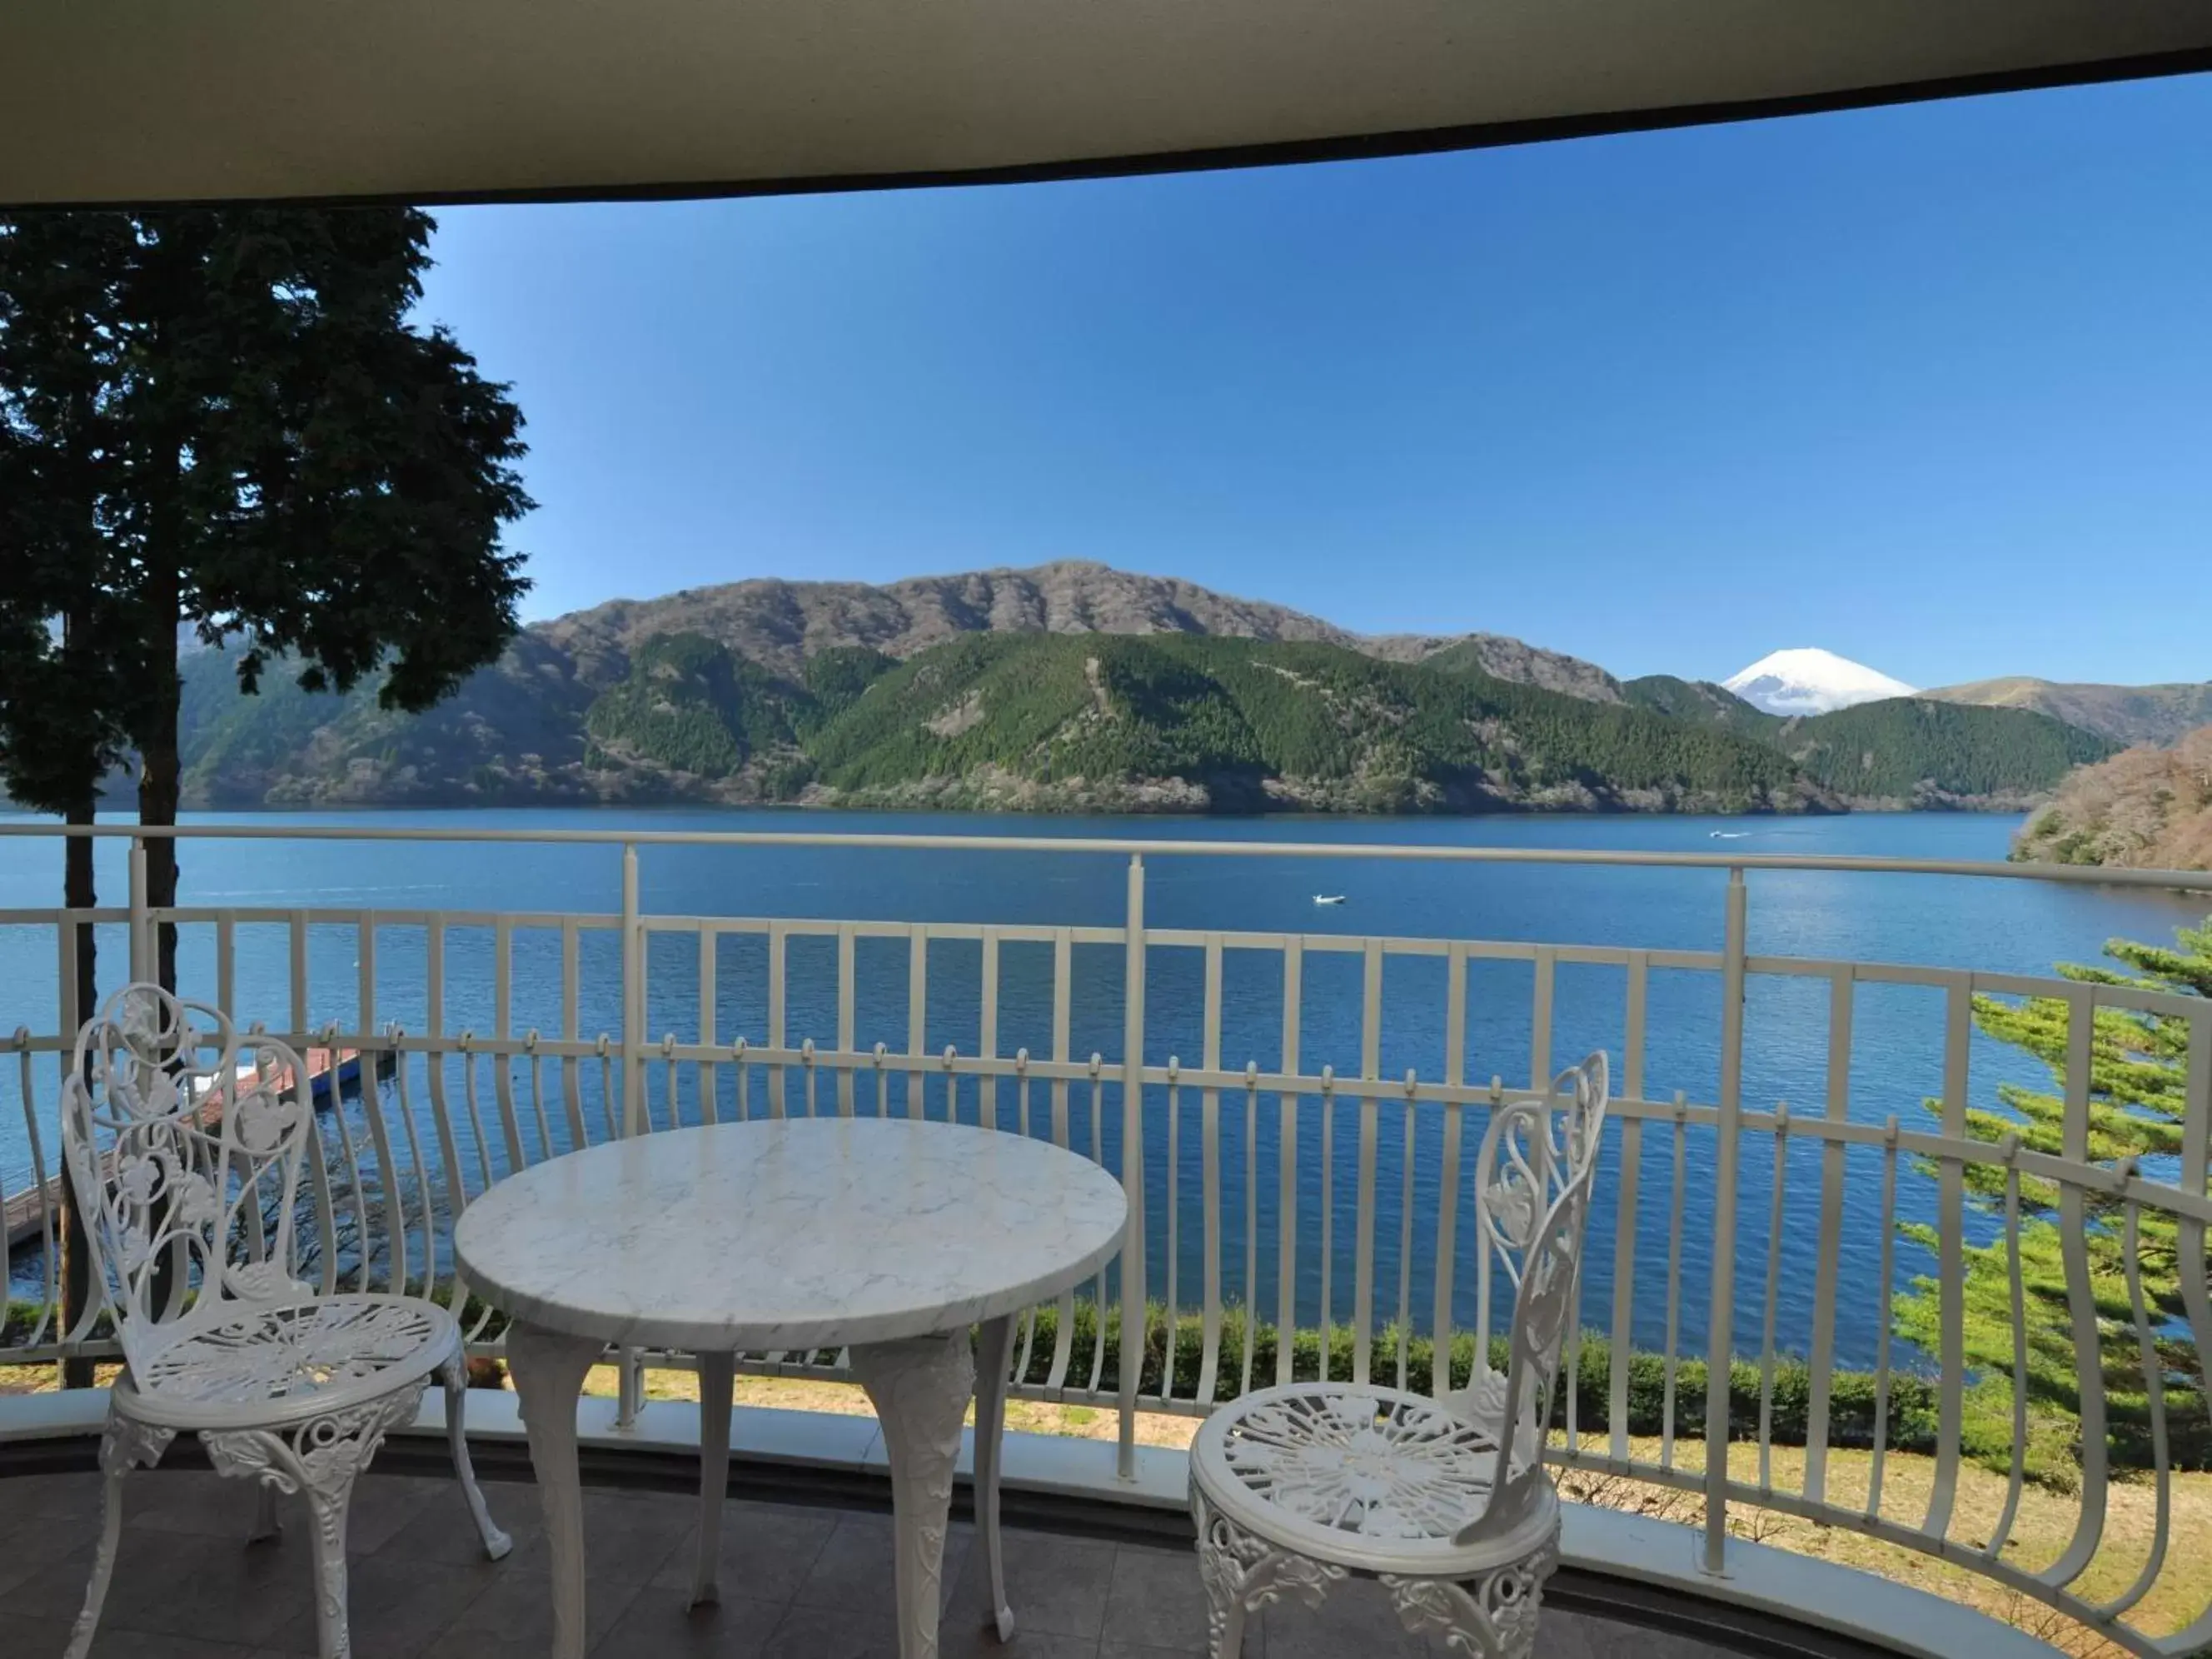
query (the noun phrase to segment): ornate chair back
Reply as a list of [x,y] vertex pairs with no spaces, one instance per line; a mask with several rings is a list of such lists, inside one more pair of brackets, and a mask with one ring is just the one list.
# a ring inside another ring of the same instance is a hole
[[313,1127],[308,1077],[298,1055],[283,1042],[256,1032],[240,1042],[229,1020],[215,1007],[179,1000],[149,984],[134,983],[116,993],[79,1034],[64,1094],[64,1160],[86,1225],[101,1302],[133,1366],[177,1341],[226,1320],[228,1305],[312,1294],[291,1273],[302,1152]]
[[[1499,1469],[1488,1505],[1459,1534],[1462,1542],[1511,1530],[1536,1502],[1541,1481],[1541,1437],[1551,1418],[1567,1332],[1573,1322],[1591,1193],[1609,1094],[1607,1061],[1601,1051],[1555,1077],[1546,1101],[1523,1101],[1494,1111],[1476,1164],[1477,1316],[1472,1374],[1468,1387],[1444,1397],[1461,1413],[1494,1425],[1499,1436]],[[1506,1296],[1511,1302],[1504,1370],[1495,1369],[1491,1349],[1493,1308]]]

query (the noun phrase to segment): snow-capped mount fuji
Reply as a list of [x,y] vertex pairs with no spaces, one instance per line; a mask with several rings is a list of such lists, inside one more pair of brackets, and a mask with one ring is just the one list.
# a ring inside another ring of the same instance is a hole
[[1878,700],[1915,695],[1915,688],[1868,666],[1819,647],[1799,647],[1775,651],[1723,682],[1724,688],[1766,713],[1784,716],[1814,715]]

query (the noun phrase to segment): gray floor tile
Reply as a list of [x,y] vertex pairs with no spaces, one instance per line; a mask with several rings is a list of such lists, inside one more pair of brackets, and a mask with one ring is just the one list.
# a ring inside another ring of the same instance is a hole
[[[1102,1540],[1008,1529],[1004,1534],[1006,1593],[1018,1632],[1077,1638],[1097,1643],[1103,1637],[1117,1547]],[[951,1605],[960,1609],[980,1609],[983,1603],[983,1553],[980,1547],[969,1549],[966,1565]]]
[[887,1599],[836,1608],[792,1607],[760,1650],[762,1659],[897,1659],[894,1612]]
[[[463,1503],[457,1483],[405,1477],[378,1477],[357,1480],[347,1516],[348,1556],[359,1557],[377,1553],[399,1536],[414,1529],[424,1510],[442,1496],[459,1510]],[[238,1480],[221,1483],[230,1490],[212,1494],[206,1509],[213,1519],[206,1529],[211,1534],[242,1539],[249,1535],[258,1509],[258,1495],[252,1483]],[[310,1509],[303,1497],[279,1496],[278,1522],[287,1539],[307,1539],[313,1522]]]
[[[835,1607],[893,1594],[894,1528],[889,1515],[852,1513],[842,1516],[792,1599],[801,1606]],[[955,1524],[947,1530],[940,1582],[940,1606],[949,1606],[961,1587],[963,1570],[974,1543],[974,1529],[966,1524]],[[980,1579],[972,1605],[981,1612]]]
[[[690,1503],[657,1493],[591,1488],[583,1493],[586,1572],[591,1580],[636,1587],[648,1582],[666,1568],[681,1547],[687,1552],[696,1518]],[[550,1571],[550,1549],[541,1523],[495,1571],[543,1577]],[[466,1525],[465,1515],[452,1524]]]
[[21,1653],[28,1659],[56,1659],[64,1651],[72,1627],[70,1620],[42,1617],[16,1619],[6,1609],[0,1609],[0,1618],[5,1618],[9,1654]]
[[0,1530],[0,1598],[9,1598],[19,1589],[51,1577],[58,1571],[68,1576],[58,1565],[81,1556],[88,1570],[100,1525],[96,1511],[88,1514],[62,1513],[51,1516],[27,1516],[21,1524]]
[[[94,1557],[94,1546],[88,1541],[35,1570],[0,1595],[0,1613],[11,1626],[15,1620],[73,1621],[82,1607]],[[141,1559],[140,1553],[131,1548],[127,1534],[125,1549],[118,1554],[118,1578],[128,1564]],[[150,1548],[143,1559],[151,1559]]]
[[1206,1639],[1206,1601],[1198,1573],[1195,1550],[1169,1551],[1124,1545],[1116,1555],[1103,1629],[1113,1640],[1132,1648],[1203,1653]]
[[255,1486],[242,1480],[227,1480],[208,1470],[155,1471],[135,1473],[124,1482],[125,1526],[244,1540],[250,1533],[258,1504]]
[[[725,1506],[718,1568],[719,1586],[724,1596],[784,1602],[798,1593],[842,1517],[835,1514],[779,1504],[734,1500]],[[696,1533],[690,1500],[681,1500],[688,1530],[664,1562],[653,1583],[657,1587],[687,1592],[692,1581],[696,1547]]]
[[1686,1638],[1547,1608],[1540,1615],[1538,1650],[1543,1659],[1719,1659],[1711,1646]]
[[191,1637],[117,1630],[103,1632],[92,1645],[89,1659],[254,1659],[256,1650],[249,1646],[203,1640]]
[[687,1609],[684,1597],[660,1587],[649,1587],[640,1594],[592,1651],[593,1659],[757,1659],[786,1612],[782,1604],[731,1598],[714,1607]]
[[[893,1607],[888,1595],[882,1600],[855,1603],[845,1607],[792,1607],[761,1652],[762,1659],[896,1659],[899,1652]],[[939,1659],[1095,1659],[1097,1643],[1091,1639],[1018,1630],[1012,1644],[1000,1644],[994,1629],[986,1629],[980,1618],[964,1617],[957,1608],[945,1615],[940,1627]]]
[[1334,1586],[1319,1608],[1310,1608],[1291,1598],[1265,1609],[1261,1619],[1266,1659],[1339,1659],[1356,1653],[1362,1659],[1426,1659],[1446,1653],[1441,1639],[1408,1634],[1400,1622],[1381,1584],[1357,1578]]
[[294,1618],[311,1609],[312,1579],[304,1547],[248,1546],[241,1539],[127,1529],[102,1618],[102,1628],[137,1631],[170,1637],[233,1643],[249,1648],[271,1645]]
[[[696,1614],[686,1611],[696,1501],[683,1495],[594,1490],[586,1494],[589,1635],[598,1659],[896,1659],[889,1516],[741,1501],[727,1504],[720,1568],[725,1607]],[[113,1588],[94,1659],[296,1659],[314,1650],[312,1553],[303,1512],[276,1543],[247,1547],[252,1488],[188,1472],[134,1478]],[[550,1577],[534,1486],[496,1482],[486,1492],[518,1546],[506,1563],[488,1563],[451,1478],[370,1474],[356,1492],[349,1599],[357,1659],[541,1659],[550,1643]],[[986,1626],[981,1552],[964,1524],[949,1535],[941,1659],[1187,1659],[1203,1653],[1206,1614],[1193,1554],[1012,1529],[1006,1534],[1008,1586],[1018,1634],[1005,1646]],[[101,1481],[90,1474],[0,1479],[0,1652],[40,1659],[61,1653],[89,1573]],[[1404,1634],[1379,1585],[1359,1580],[1337,1587],[1318,1611],[1294,1602],[1266,1610],[1248,1632],[1244,1659],[1432,1659],[1441,1644]],[[1717,1659],[1708,1644],[1551,1610],[1539,1643],[1543,1659]]]
[[[544,1574],[501,1573],[436,1639],[422,1650],[422,1659],[485,1659],[485,1656],[514,1656],[515,1659],[540,1659],[550,1650],[552,1632],[551,1579]],[[620,1622],[642,1592],[638,1585],[616,1581],[592,1580],[586,1587],[586,1647],[600,1640]]]
[[[1096,1659],[1098,1645],[1084,1638],[1017,1631],[1012,1643],[1000,1644],[995,1631],[975,1625],[954,1622],[949,1616],[940,1638],[939,1659]],[[1179,1659],[1179,1656],[1167,1656],[1165,1659]]]
[[[429,1481],[428,1498],[415,1504],[404,1524],[378,1543],[359,1542],[360,1552],[389,1554],[409,1559],[438,1562],[455,1565],[488,1564],[479,1534],[457,1481]],[[491,1482],[481,1488],[495,1520],[514,1541],[514,1550],[506,1559],[526,1559],[530,1547],[543,1533],[543,1514],[538,1487],[527,1483]],[[356,1523],[355,1538],[362,1541],[362,1531]]]
[[[357,1659],[410,1659],[447,1630],[484,1592],[483,1581],[467,1568],[378,1556],[350,1563],[349,1576],[349,1624],[353,1649]],[[264,1645],[281,1651],[312,1656],[319,1651],[318,1620],[311,1604],[279,1630]]]

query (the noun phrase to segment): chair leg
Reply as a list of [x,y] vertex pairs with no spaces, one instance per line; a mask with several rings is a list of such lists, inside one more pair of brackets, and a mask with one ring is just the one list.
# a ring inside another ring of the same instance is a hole
[[1447,1650],[1477,1659],[1530,1659],[1534,1652],[1543,1583],[1557,1565],[1557,1528],[1545,1545],[1529,1556],[1507,1564],[1464,1584],[1437,1579],[1383,1575],[1380,1577],[1406,1629],[1413,1634],[1442,1633]]
[[495,1524],[475,1476],[465,1433],[465,1405],[468,1392],[465,1353],[459,1347],[438,1370],[445,1391],[445,1416],[451,1457],[468,1510],[476,1525],[488,1559],[498,1561],[512,1551],[512,1538]]
[[1320,1607],[1330,1587],[1349,1577],[1346,1568],[1281,1548],[1246,1532],[1213,1509],[1194,1483],[1190,1501],[1196,1528],[1201,1581],[1208,1600],[1208,1659],[1240,1659],[1249,1616],[1291,1593],[1311,1609]]
[[104,1477],[102,1529],[92,1575],[82,1607],[66,1650],[65,1659],[84,1659],[94,1638],[118,1553],[122,1517],[122,1486],[125,1477],[134,1466],[155,1467],[173,1437],[174,1431],[137,1422],[117,1413],[111,1405],[99,1457]]
[[278,1504],[278,1490],[274,1482],[264,1480],[258,1484],[256,1518],[247,1540],[249,1544],[275,1540],[281,1535],[281,1526]]
[[390,1429],[414,1420],[428,1386],[424,1382],[378,1401],[285,1427],[201,1432],[201,1440],[216,1472],[228,1477],[251,1479],[306,1497],[312,1522],[319,1659],[351,1659],[347,1608],[346,1521],[354,1486]]

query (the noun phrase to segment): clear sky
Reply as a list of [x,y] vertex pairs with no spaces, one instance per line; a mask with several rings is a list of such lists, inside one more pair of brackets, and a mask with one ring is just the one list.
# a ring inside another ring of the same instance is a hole
[[2009,673],[2135,682],[2212,676],[2212,76],[1430,157],[1099,182],[700,204],[484,208],[443,212],[425,314],[448,323],[525,406],[538,511],[515,532],[538,584],[529,615],[757,575],[860,580],[1086,557],[1292,605],[1364,630],[1493,630],[1589,658],[1620,673],[1722,678],[1776,647],[1819,644],[1921,685]]

